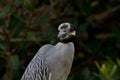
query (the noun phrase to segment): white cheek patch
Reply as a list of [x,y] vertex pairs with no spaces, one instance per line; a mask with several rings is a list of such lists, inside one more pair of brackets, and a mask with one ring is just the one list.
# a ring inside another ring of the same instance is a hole
[[61,30],[61,26],[65,25],[64,24],[60,24],[58,28],[58,32],[59,31]]
[[69,34],[71,34],[75,36],[76,35],[76,31],[74,31]]

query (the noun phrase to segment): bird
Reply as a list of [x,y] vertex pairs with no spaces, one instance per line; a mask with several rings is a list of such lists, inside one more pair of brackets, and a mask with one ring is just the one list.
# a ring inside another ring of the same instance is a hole
[[72,39],[73,41],[76,35],[76,31],[74,25],[68,22],[63,22],[65,23],[61,23],[58,27],[58,34],[57,36],[59,40],[57,44],[56,42],[56,45],[46,44],[41,47],[35,55],[31,61],[26,68],[21,78],[21,80],[67,80],[68,76],[70,73],[73,62],[75,50],[74,43],[73,44]]

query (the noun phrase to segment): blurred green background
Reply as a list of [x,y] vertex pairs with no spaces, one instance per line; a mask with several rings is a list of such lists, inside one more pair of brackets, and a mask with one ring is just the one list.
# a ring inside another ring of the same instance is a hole
[[65,22],[69,22],[75,25],[75,27],[77,31],[77,43],[75,56],[73,64],[70,75],[69,74],[68,80],[120,80],[120,25],[120,0],[0,0],[0,80],[20,80],[21,77],[26,67],[38,50],[41,46],[48,43],[52,44],[56,44],[58,41],[57,36],[56,38],[57,32],[57,28],[60,23]]

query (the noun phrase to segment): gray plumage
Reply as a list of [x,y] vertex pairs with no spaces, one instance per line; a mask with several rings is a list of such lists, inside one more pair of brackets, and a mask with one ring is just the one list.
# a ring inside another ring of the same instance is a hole
[[[75,32],[74,31],[68,32],[70,31],[67,31],[63,33],[62,32],[63,29],[67,30],[68,27],[70,28],[70,23],[62,23],[59,27],[58,29],[60,32],[59,31],[58,37],[60,38],[60,42],[59,42],[54,46],[49,44],[45,45],[39,49],[39,50],[29,64],[24,73],[21,79],[22,80],[66,80],[70,72],[71,66],[72,66],[72,62],[74,57],[74,46],[73,42],[69,41],[71,37],[71,36],[75,35]],[[62,28],[63,26],[68,26],[66,27]],[[60,31],[59,29],[60,28],[61,28]]]

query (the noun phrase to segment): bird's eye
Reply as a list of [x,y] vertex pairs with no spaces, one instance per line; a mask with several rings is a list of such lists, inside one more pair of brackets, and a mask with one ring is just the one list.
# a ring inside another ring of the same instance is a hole
[[70,33],[74,31],[74,29],[72,28],[67,28],[67,31]]
[[70,28],[70,32],[73,32],[75,30],[72,28]]

